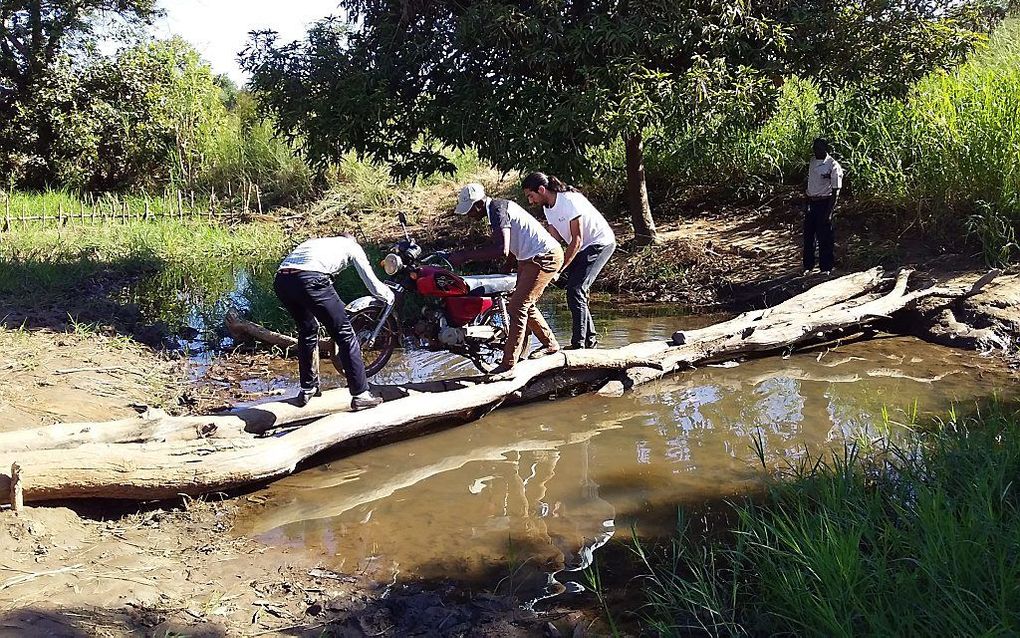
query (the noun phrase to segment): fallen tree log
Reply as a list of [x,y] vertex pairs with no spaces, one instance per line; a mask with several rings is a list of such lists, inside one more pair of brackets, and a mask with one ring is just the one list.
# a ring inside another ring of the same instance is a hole
[[[347,413],[349,395],[337,390],[301,409],[284,401],[258,406],[234,414],[203,417],[165,417],[60,427],[0,437],[0,472],[18,462],[25,501],[90,497],[154,499],[232,489],[261,483],[293,472],[299,463],[320,452],[343,445],[360,447],[394,441],[437,427],[472,421],[501,406],[579,387],[594,387],[610,393],[650,381],[682,368],[749,355],[788,350],[866,328],[912,306],[920,299],[939,297],[949,302],[980,290],[981,285],[948,285],[908,291],[909,271],[902,271],[893,283],[877,269],[831,280],[773,308],[744,314],[708,328],[676,333],[672,341],[643,342],[616,349],[567,351],[520,364],[513,379],[481,384],[478,379],[461,379],[380,388],[389,401],[373,410]],[[311,423],[277,438],[257,438],[256,432],[319,417]],[[10,491],[10,474],[0,473],[0,500]],[[39,447],[47,441],[58,450]]]
[[933,302],[926,300],[918,304],[917,308],[908,310],[899,316],[897,329],[901,332],[915,335],[935,343],[984,351],[1001,350],[1014,360],[1019,358],[1016,335],[1020,333],[1020,275],[997,276],[994,281],[986,281],[971,273],[951,277],[948,282],[952,285],[980,287],[980,291],[951,300],[949,304]]
[[228,439],[250,434],[260,434],[273,429],[306,422],[345,410],[349,407],[351,397],[345,388],[327,391],[311,405],[301,408],[292,401],[271,402],[208,416],[171,416],[159,410],[149,410],[138,417],[98,423],[64,423],[0,433],[0,453],[50,449],[55,450],[72,448],[85,444],[115,444],[177,442],[211,439]]
[[[231,308],[225,318],[225,325],[230,335],[235,339],[241,341],[253,341],[277,347],[286,352],[296,347],[298,342],[296,338],[273,331],[258,324],[244,319],[239,315],[235,309]],[[333,349],[333,341],[328,338],[321,338],[319,342],[319,353],[328,357]]]

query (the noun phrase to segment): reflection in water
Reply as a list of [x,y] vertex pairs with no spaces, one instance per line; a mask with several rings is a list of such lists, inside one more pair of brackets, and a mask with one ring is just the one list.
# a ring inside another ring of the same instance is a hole
[[[599,497],[597,484],[590,476],[589,467],[591,452],[589,439],[561,450],[536,452],[538,460],[531,468],[529,476],[520,482],[521,489],[513,491],[522,497],[523,510],[514,520],[534,522],[533,529],[518,532],[529,532],[527,539],[537,537],[559,552],[553,563],[562,566],[546,574],[545,583],[538,596],[527,602],[526,607],[533,608],[536,604],[564,593],[576,593],[584,591],[584,586],[569,577],[569,573],[579,572],[591,566],[594,560],[594,552],[610,540],[615,532],[615,509],[611,503]],[[565,463],[580,462],[580,482],[573,486],[567,481],[550,483],[555,467],[562,457]],[[516,465],[520,476],[520,457]],[[536,484],[540,487],[528,489]]]
[[[596,550],[614,536],[629,534],[632,523],[644,535],[670,534],[675,525],[678,504],[697,505],[758,488],[762,477],[754,446],[760,440],[768,464],[819,452],[856,437],[883,433],[883,408],[888,407],[893,420],[907,418],[896,410],[916,403],[928,410],[941,411],[953,401],[968,401],[994,393],[1015,394],[1012,378],[975,355],[931,346],[911,339],[894,338],[847,346],[828,352],[745,362],[736,367],[707,367],[647,386],[618,399],[585,396],[498,411],[475,423],[348,457],[282,480],[260,493],[265,502],[240,521],[241,532],[260,534],[264,541],[319,552],[339,569],[370,568],[412,577],[481,579],[488,587],[510,588],[523,599],[537,603],[565,591],[581,591],[575,572],[589,565]],[[677,325],[669,320],[618,319],[610,324],[610,345],[638,332],[642,338],[662,337]],[[394,375],[421,373],[414,363]]]

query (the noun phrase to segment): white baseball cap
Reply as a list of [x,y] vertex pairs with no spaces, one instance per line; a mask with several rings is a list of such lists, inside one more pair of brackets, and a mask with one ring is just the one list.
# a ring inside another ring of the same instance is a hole
[[468,183],[460,192],[458,201],[454,213],[461,215],[467,214],[477,201],[485,200],[486,194],[484,188],[480,183]]

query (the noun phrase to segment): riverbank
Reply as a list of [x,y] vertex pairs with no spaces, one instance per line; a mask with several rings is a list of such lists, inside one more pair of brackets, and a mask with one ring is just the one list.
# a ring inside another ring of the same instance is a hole
[[909,423],[910,432],[890,430],[884,439],[851,442],[840,452],[817,459],[803,457],[775,475],[762,499],[734,499],[731,517],[707,536],[694,520],[685,517],[674,541],[664,546],[636,546],[645,571],[646,623],[660,636],[761,636],[778,635],[829,636],[882,635],[979,635],[1020,632],[1020,569],[1013,558],[1020,549],[1020,509],[1013,484],[1020,467],[1020,414],[1015,403],[989,402],[960,406],[936,421]]
[[[448,621],[449,635],[542,635],[552,619],[566,635],[595,620],[579,609],[555,608],[544,616],[521,615],[514,600],[488,592],[476,594],[440,581],[402,588],[366,574],[336,574],[310,556],[230,535],[236,506],[249,497],[243,495],[221,503],[202,504],[191,501],[146,506],[143,511],[110,509],[96,521],[93,513],[44,508],[19,519],[0,512],[10,554],[0,556],[0,565],[14,568],[2,576],[0,595],[6,609],[4,620],[19,636],[37,626],[39,635],[52,635],[58,626],[68,635],[127,632],[247,635],[263,631],[320,632],[329,627],[352,633],[400,635],[421,624]],[[34,376],[12,377],[3,396],[17,398],[24,387],[51,393],[34,421],[92,419],[85,414],[55,412],[75,388],[93,397],[97,386],[112,395],[88,410],[90,415],[127,416],[146,406],[163,406],[172,412],[204,412],[210,403],[195,403],[194,396],[216,383],[227,393],[205,396],[209,402],[251,401],[280,391],[269,383],[261,391],[245,384],[253,377],[272,379],[280,360],[263,352],[204,361],[198,386],[187,382],[196,376],[183,360],[168,360],[118,334],[114,324],[71,338],[60,332],[25,329],[39,350],[56,344],[45,363],[28,365]],[[760,210],[733,206],[685,212],[666,229],[667,244],[686,247],[676,255],[658,247],[620,255],[624,265],[643,254],[654,265],[661,258],[675,270],[649,268],[650,280],[663,291],[676,290],[678,297],[633,295],[630,302],[671,301],[676,307],[745,308],[776,302],[822,279],[819,275],[804,278],[797,273],[796,216],[782,201]],[[188,288],[166,288],[184,311],[199,298],[232,291],[237,282],[231,270],[203,279],[199,266],[218,257],[195,248],[202,232],[181,230],[174,245],[180,254],[195,254],[182,273],[203,287],[201,295]],[[286,220],[257,222],[279,230],[251,230],[250,234],[272,240],[247,245],[229,229],[215,231],[238,256],[248,250],[257,259],[322,227],[286,225]],[[56,290],[69,302],[94,302],[96,287],[77,295],[75,286],[102,285],[106,298],[121,306],[127,300],[116,274],[132,272],[113,267]],[[484,228],[472,228],[470,239],[462,220],[437,215],[434,219],[423,216],[415,224],[435,246],[484,239]],[[1013,324],[1015,276],[1007,287],[988,294],[984,306],[999,313],[1003,329]],[[625,290],[628,264],[608,270],[606,280]],[[5,342],[5,363],[32,362],[12,342]],[[982,270],[965,257],[944,258],[939,265],[970,263],[972,279]],[[101,253],[90,264],[133,264],[131,259],[109,259]],[[377,227],[373,236],[394,238],[398,229],[393,225]],[[50,236],[48,246],[69,245],[67,232]],[[5,299],[33,301],[30,287]],[[153,385],[140,384],[132,369],[154,377]],[[50,317],[59,317],[60,301],[50,298]],[[717,279],[703,278],[698,268],[716,268]],[[113,589],[115,598],[100,593],[112,582],[128,589]],[[98,368],[58,375],[58,369]],[[133,236],[159,237],[134,228]],[[156,260],[156,271],[174,259]]]
[[554,620],[568,633],[598,621],[595,613],[582,620],[582,615],[559,610],[540,615],[521,611],[512,597],[466,590],[462,582],[398,583],[377,580],[367,571],[337,573],[311,554],[269,546],[231,532],[239,500],[185,500],[118,516],[119,504],[93,503],[85,513],[60,507],[29,508],[19,516],[0,511],[0,636],[38,637],[73,636],[285,636],[407,636],[431,627],[439,636],[464,636],[537,638],[546,636],[547,624]]

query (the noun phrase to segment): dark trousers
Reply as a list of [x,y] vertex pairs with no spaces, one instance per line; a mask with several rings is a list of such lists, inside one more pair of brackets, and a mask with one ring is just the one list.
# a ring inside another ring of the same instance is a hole
[[805,271],[813,269],[815,264],[815,245],[817,240],[819,266],[822,271],[829,271],[833,269],[834,263],[834,232],[831,219],[833,203],[832,198],[809,200],[805,215],[803,235],[804,240],[803,263]]
[[597,333],[588,302],[590,288],[616,249],[616,243],[606,245],[592,245],[579,252],[568,267],[566,273],[567,278],[566,282],[567,302],[572,315],[572,347],[595,347],[597,340]]
[[320,322],[335,342],[351,394],[357,395],[369,390],[360,344],[330,277],[323,273],[302,271],[294,273],[277,273],[274,284],[276,294],[298,326],[298,353],[301,388],[313,388],[319,384],[318,370],[313,368],[313,356],[318,344],[318,330]]

